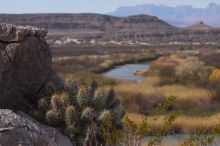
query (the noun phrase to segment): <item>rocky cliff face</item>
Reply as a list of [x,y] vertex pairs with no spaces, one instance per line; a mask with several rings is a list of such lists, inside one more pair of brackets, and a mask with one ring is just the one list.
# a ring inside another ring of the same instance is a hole
[[70,43],[79,45],[80,44],[95,44],[100,43],[105,44],[112,41],[116,44],[132,44],[129,42],[142,44],[175,43],[207,43],[211,42],[218,43],[220,40],[220,29],[216,28],[201,29],[196,27],[197,25],[192,29],[190,28],[180,28],[172,26],[156,17],[147,15],[140,15],[125,17],[117,17],[105,15],[95,14],[16,14],[0,14],[0,22],[16,24],[21,25],[32,25],[49,29],[49,34],[47,38],[48,42],[52,44],[66,44]]
[[72,146],[71,142],[67,137],[62,135],[57,129],[41,124],[36,121],[27,115],[21,112],[17,114],[13,112],[10,110],[4,109],[0,109],[0,145],[3,146]]
[[19,102],[23,101],[26,102],[34,102],[34,98],[36,98],[36,94],[40,91],[48,80],[51,69],[51,62],[52,58],[50,50],[48,45],[45,40],[45,38],[47,31],[35,27],[27,26],[25,27],[6,24],[0,24],[0,102],[2,106],[10,104],[12,100],[15,105],[9,105],[12,106],[19,106]]

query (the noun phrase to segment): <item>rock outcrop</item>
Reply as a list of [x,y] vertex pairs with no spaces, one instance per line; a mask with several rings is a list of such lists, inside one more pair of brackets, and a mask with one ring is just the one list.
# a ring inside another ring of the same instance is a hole
[[208,30],[212,29],[212,27],[208,25],[201,21],[200,21],[196,23],[186,28],[189,28],[187,29],[200,30]]
[[4,109],[0,109],[0,145],[3,146],[72,146],[71,142],[67,137],[63,135],[54,128],[49,127],[39,123],[27,115],[21,112],[17,114],[13,112],[10,110]]
[[52,57],[51,52],[49,46],[45,40],[45,36],[47,35],[47,31],[35,27],[29,26],[24,27],[22,26],[18,26],[7,24],[0,24],[0,101],[1,105],[11,104],[11,102],[15,103],[15,106],[20,105],[17,101],[21,102],[23,100],[29,100],[34,102],[34,99],[39,91],[43,88],[49,77],[51,70]]

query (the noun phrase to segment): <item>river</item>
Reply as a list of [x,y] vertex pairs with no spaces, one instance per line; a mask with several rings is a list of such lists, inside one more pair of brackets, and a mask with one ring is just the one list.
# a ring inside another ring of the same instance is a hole
[[138,64],[127,64],[119,66],[117,66],[103,74],[108,77],[110,77],[116,79],[125,80],[140,81],[144,79],[145,78],[137,75],[135,75],[133,74],[135,70],[143,70],[149,67],[148,63],[142,63]]
[[[187,134],[176,134],[174,135],[168,135],[163,138],[163,140],[162,144],[166,146],[180,146],[180,144],[183,144],[181,143],[192,136],[193,135]],[[214,142],[210,145],[208,146],[220,146],[220,136],[218,133],[215,137],[215,138]],[[150,137],[146,137],[144,140],[144,142],[143,146],[147,146],[147,143],[154,137],[148,136]]]
[[[110,70],[105,73],[104,74],[104,75],[115,79],[124,80],[140,81],[144,79],[144,77],[138,76],[133,74],[135,70],[143,70],[148,68],[149,66],[149,64],[147,63],[140,63],[136,64],[128,64],[117,66]],[[190,137],[190,135],[186,134],[178,134],[174,135],[168,135],[164,137],[163,144],[167,145],[168,146],[177,146],[179,145],[181,141],[185,140],[185,139]],[[219,133],[216,137],[215,142],[210,146],[220,146],[220,137]],[[146,137],[144,141],[145,145],[144,143],[145,146],[149,140],[153,138],[151,137]]]

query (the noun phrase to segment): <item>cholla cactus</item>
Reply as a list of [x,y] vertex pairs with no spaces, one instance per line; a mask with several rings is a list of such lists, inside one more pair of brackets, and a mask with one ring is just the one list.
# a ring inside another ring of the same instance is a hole
[[68,78],[68,81],[67,79],[65,83],[64,90],[67,94],[68,93],[69,96],[74,100],[75,100],[78,92],[78,86],[77,82]]
[[56,94],[57,95],[52,96],[51,101],[51,108],[52,110],[60,115],[62,115],[63,111],[64,113],[64,108],[65,108],[63,103],[62,102],[61,98],[62,100],[61,96],[60,96]]
[[[121,120],[124,114],[121,111],[119,107],[119,100],[115,96],[114,90],[110,90],[108,91],[98,87],[97,83],[93,82],[89,84],[81,83],[69,79],[65,84],[63,93],[56,94],[51,97],[50,101],[49,108],[44,104],[46,110],[45,113],[46,120],[50,125],[55,126],[64,131],[71,139],[75,141],[76,145],[82,145],[86,144],[89,146],[95,145],[106,144],[105,139],[102,139],[100,131],[104,128],[102,123],[108,118],[108,122],[110,122],[113,128],[119,131],[122,127],[117,125],[121,125]],[[108,138],[111,138],[111,133],[107,133],[112,130],[107,130],[105,134],[109,135]]]
[[43,112],[46,112],[50,107],[49,103],[47,99],[48,98],[41,98],[38,103],[39,110]]
[[98,118],[98,120],[102,121],[103,120],[108,117],[111,117],[111,112],[107,110],[103,110],[100,114]]
[[77,115],[76,110],[74,106],[69,106],[68,108],[67,106],[65,117],[65,121],[67,125],[74,125],[76,120],[77,120]]
[[54,112],[56,111],[50,110],[46,113],[46,122],[51,125],[56,127],[61,125],[59,124],[61,123],[59,117],[58,113]]
[[73,100],[67,93],[64,92],[59,95],[60,97],[60,99],[62,103],[62,104],[64,107],[68,107],[69,106],[73,104],[71,103],[75,102]]
[[117,98],[115,98],[115,91],[112,89],[110,89],[107,96],[106,95],[105,106],[107,109],[113,109],[119,105],[119,99]]
[[95,92],[93,99],[93,103],[96,110],[99,110],[107,108],[106,106],[105,108],[105,100],[107,96],[106,92],[101,88],[98,88]]
[[34,111],[33,115],[35,118],[36,119],[42,122],[46,121],[45,120],[45,114],[50,108],[50,107],[49,103],[48,98],[41,98],[38,102],[38,110]]
[[82,107],[80,108],[84,108],[90,105],[88,104],[92,102],[88,102],[90,101],[89,93],[86,86],[80,86],[78,90],[77,98],[76,99],[78,106]]
[[89,121],[93,121],[93,120],[96,116],[96,115],[93,108],[89,107],[87,107],[83,109],[81,115],[81,119]]

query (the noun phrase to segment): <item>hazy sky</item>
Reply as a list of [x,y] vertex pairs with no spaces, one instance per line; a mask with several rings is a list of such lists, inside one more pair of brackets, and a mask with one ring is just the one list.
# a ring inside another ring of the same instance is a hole
[[54,12],[60,13],[58,12],[73,13],[89,12],[98,13],[105,13],[110,12],[116,9],[117,7],[122,6],[134,5],[143,4],[162,4],[171,6],[182,5],[192,5],[195,7],[204,7],[208,5],[209,3],[214,2],[218,4],[220,4],[220,0],[0,0],[0,13],[56,13]]

